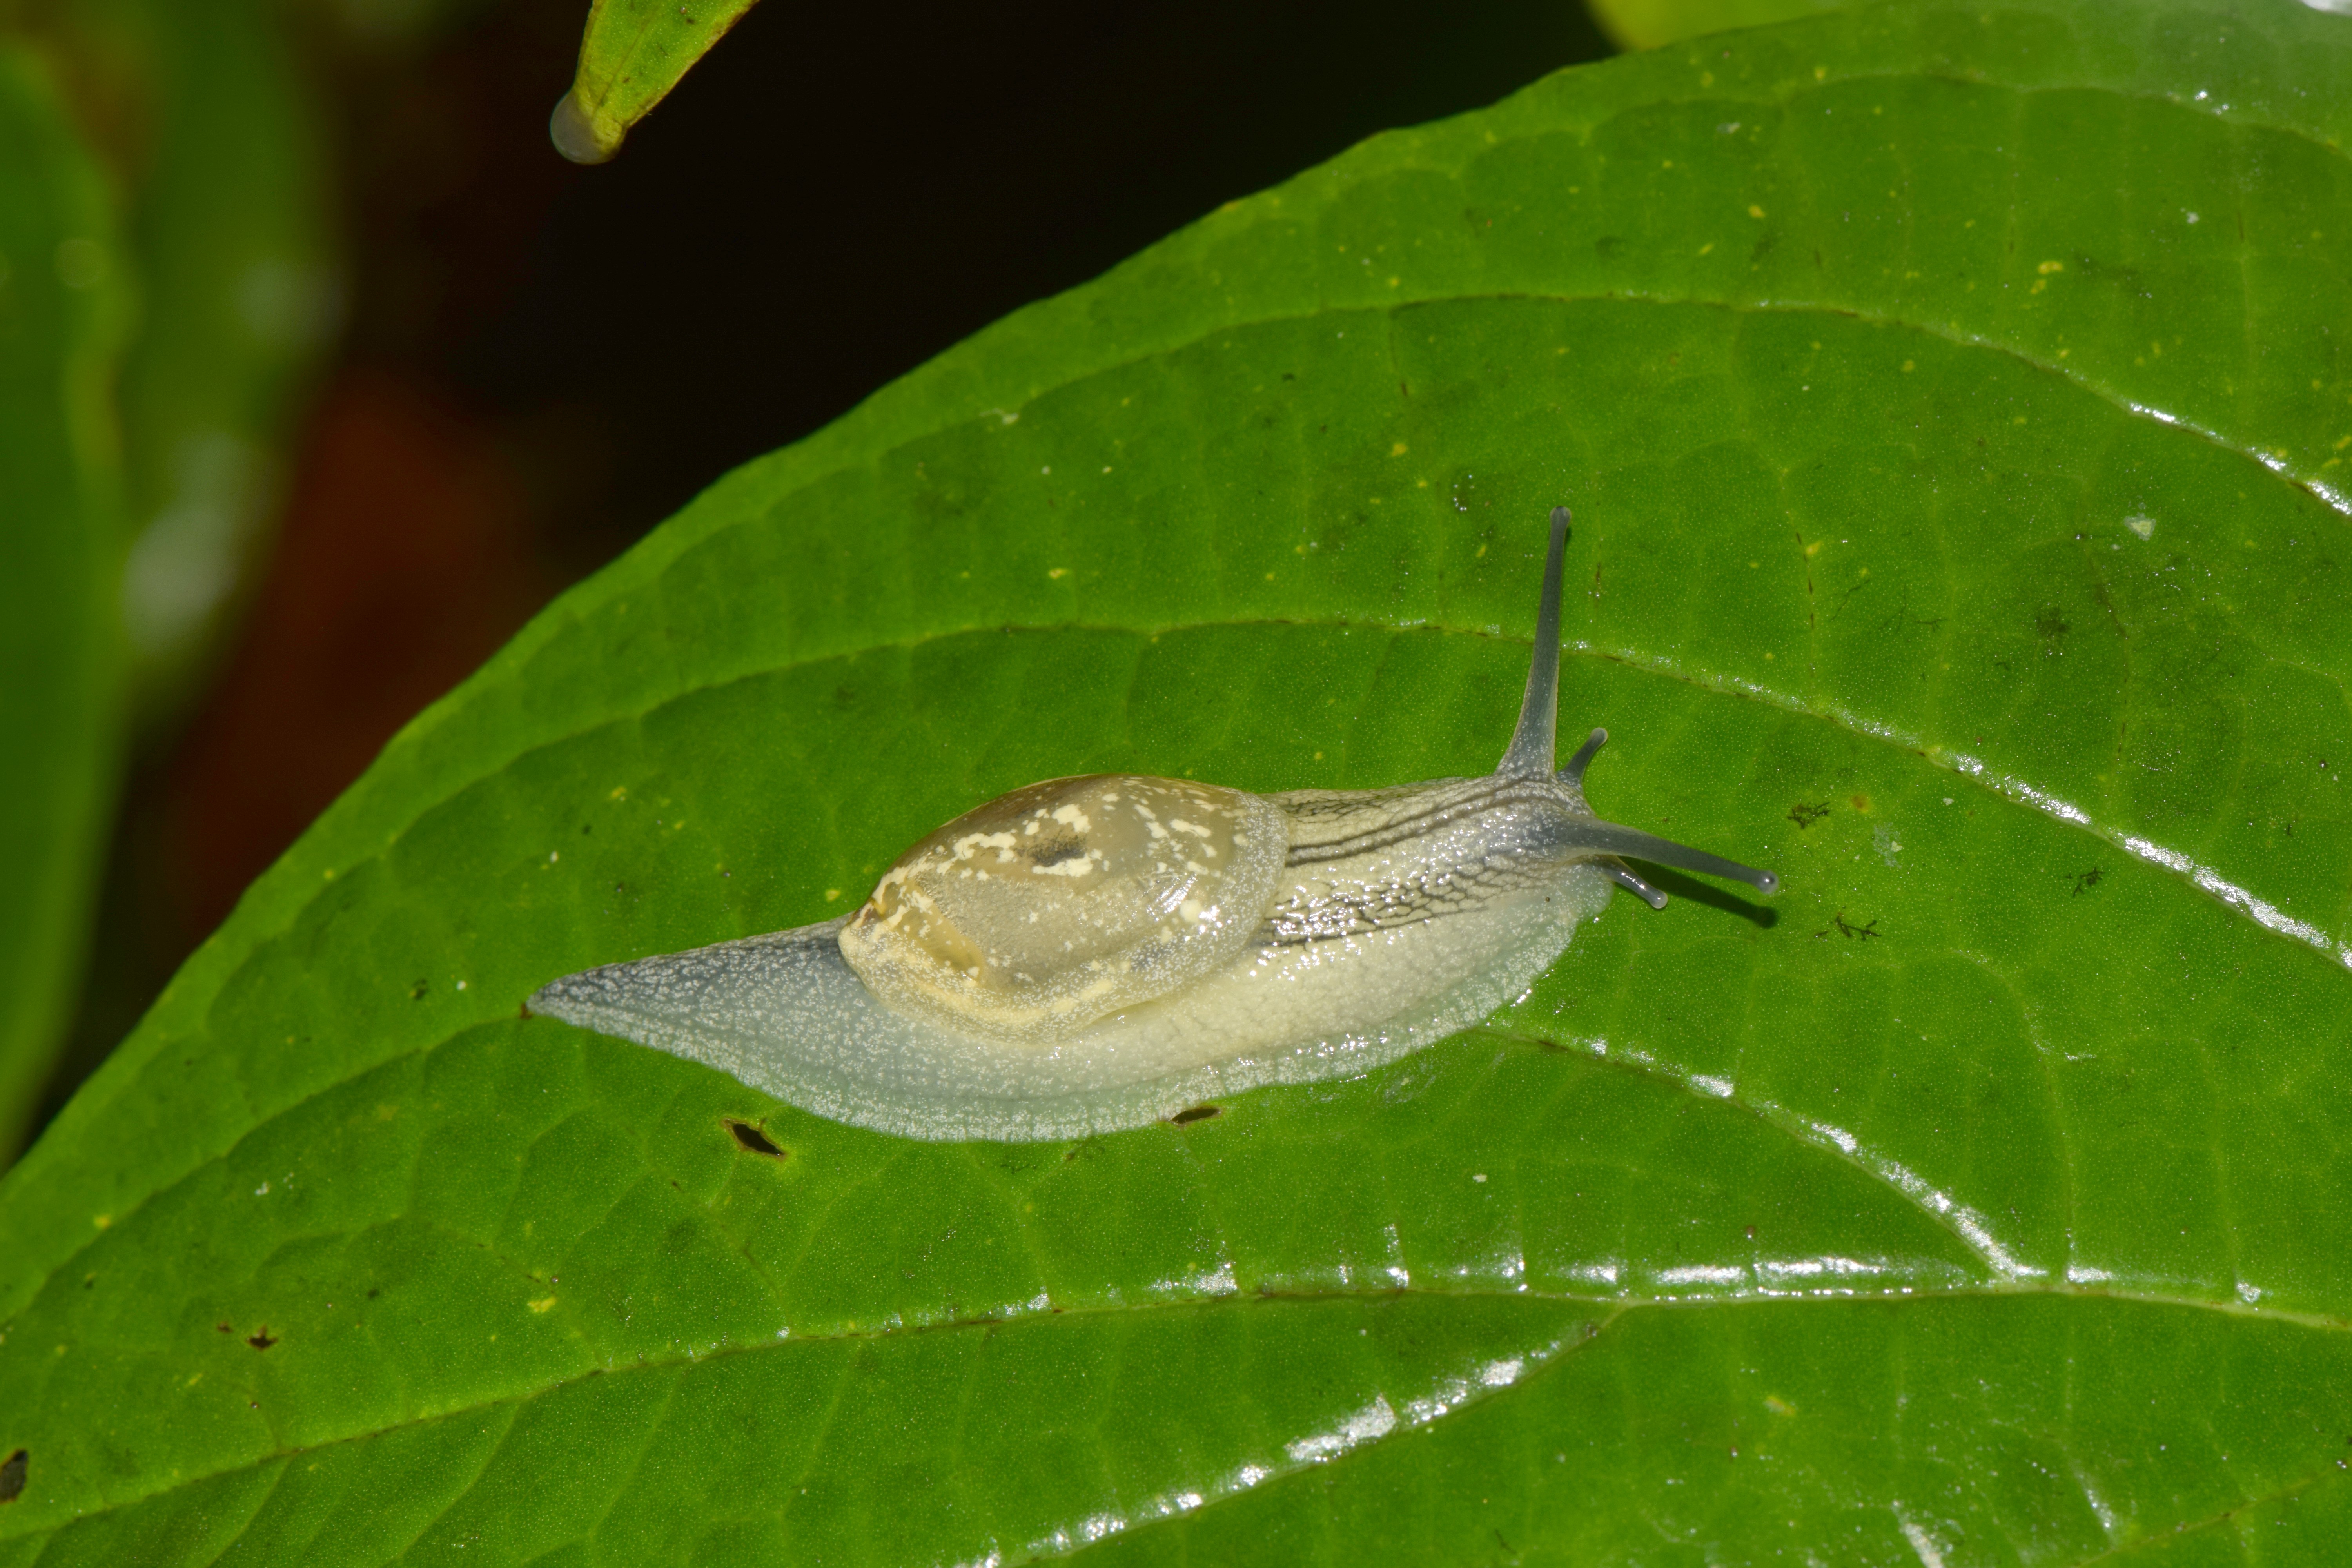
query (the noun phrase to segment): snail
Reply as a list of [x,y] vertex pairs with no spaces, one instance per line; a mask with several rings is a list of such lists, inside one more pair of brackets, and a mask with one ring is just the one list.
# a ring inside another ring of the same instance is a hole
[[1553,510],[1531,666],[1515,732],[1495,773],[1360,791],[1307,789],[1265,795],[1181,779],[1111,773],[1045,780],[980,805],[908,848],[854,913],[821,923],[588,971],[553,981],[530,998],[530,1011],[695,1059],[822,1117],[914,1139],[1049,1140],[1137,1128],[1212,1098],[1263,1085],[1354,1078],[1471,1025],[1525,991],[1620,885],[1658,909],[1667,902],[1622,856],[1778,890],[1777,876],[1594,817],[1582,794],[1582,775],[1608,736],[1597,728],[1564,766],[1554,769],[1560,585],[1570,513]]

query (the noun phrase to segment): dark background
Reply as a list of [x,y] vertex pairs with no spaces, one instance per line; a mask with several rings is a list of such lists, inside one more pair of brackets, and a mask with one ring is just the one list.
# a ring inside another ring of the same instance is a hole
[[1485,105],[1556,68],[1610,52],[1575,0],[1454,5],[1200,1],[1181,5],[844,6],[764,0],[599,169],[565,164],[547,142],[547,113],[570,82],[586,8],[581,0],[521,0],[471,11],[428,40],[367,50],[320,34],[307,45],[337,142],[351,303],[340,345],[299,426],[282,531],[238,632],[195,709],[142,741],[119,816],[84,999],[40,1120],[54,1114],[244,889],[418,710],[457,683],[562,587],[604,564],[731,466],[809,434],[888,381],[1015,308],[1081,282],[1223,202],[1284,180],[1371,133]]

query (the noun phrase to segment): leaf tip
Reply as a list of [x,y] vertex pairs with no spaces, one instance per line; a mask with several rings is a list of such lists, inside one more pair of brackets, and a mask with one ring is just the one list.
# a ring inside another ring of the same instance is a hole
[[626,132],[621,125],[601,126],[594,116],[583,105],[576,86],[560,99],[551,115],[549,126],[551,141],[561,155],[576,163],[592,166],[608,162],[618,152]]

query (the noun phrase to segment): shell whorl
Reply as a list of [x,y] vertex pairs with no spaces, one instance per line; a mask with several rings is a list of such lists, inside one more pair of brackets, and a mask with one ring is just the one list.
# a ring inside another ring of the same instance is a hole
[[1288,846],[1281,812],[1248,793],[1181,780],[1119,774],[1047,780],[996,798],[925,837],[898,858],[840,934],[843,955],[877,995],[916,1015],[965,1033],[1044,1044],[1069,1037],[1104,1016],[1171,991],[1222,963],[1244,947],[1274,896]]

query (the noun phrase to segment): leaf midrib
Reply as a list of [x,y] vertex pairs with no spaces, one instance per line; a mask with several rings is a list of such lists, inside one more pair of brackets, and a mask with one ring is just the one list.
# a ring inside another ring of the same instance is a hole
[[[841,1328],[671,1354],[638,1354],[630,1362],[595,1366],[541,1385],[404,1418],[375,1428],[305,1446],[288,1446],[246,1461],[175,1480],[174,1486],[249,1470],[298,1455],[480,1412],[521,1405],[594,1377],[636,1371],[669,1371],[698,1365],[718,1356],[995,1328],[1062,1317],[1076,1319],[1230,1309],[1258,1302],[1376,1301],[1410,1296],[1426,1300],[1509,1300],[1590,1305],[1605,1313],[1604,1325],[1638,1310],[1698,1310],[1812,1300],[1891,1303],[1948,1300],[2047,1297],[2108,1300],[2210,1312],[2326,1332],[2352,1332],[2352,1317],[2273,1307],[2229,1297],[2208,1297],[2046,1277],[2022,1278],[2012,1275],[1965,1287],[1890,1283],[1873,1290],[1842,1284],[1812,1289],[1749,1289],[1692,1296],[1601,1296],[1533,1288],[1435,1289],[1411,1284],[1397,1289],[1360,1290],[1298,1289],[1267,1286],[1213,1295],[985,1313],[924,1322]],[[1789,1124],[1802,1118],[1734,1094],[1727,1100],[1807,1148],[1832,1153],[1948,1231],[1997,1274],[2000,1270],[1940,1215],[1866,1163],[1831,1144],[1801,1135]],[[1696,1099],[1703,1097],[1683,1077],[1656,1067],[1612,1059],[1602,1064],[1631,1074],[1662,1079]],[[75,1517],[88,1517],[119,1510],[172,1489],[159,1488]],[[483,1245],[478,1237],[452,1231],[469,1245]],[[433,1048],[423,1044],[387,1061]]]
[[[2058,1568],[2091,1568],[2092,1564],[2112,1562],[2147,1547],[2167,1544],[2202,1531],[2223,1525],[2243,1513],[2293,1497],[2318,1484],[2345,1479],[2345,1462],[2337,1460],[2199,1520],[2151,1529]],[[1124,1534],[1197,1519],[1212,1508],[1256,1493],[1262,1486],[1282,1482],[1308,1468],[1327,1468],[1345,1464],[1407,1432],[1424,1428],[1402,1428],[1381,1438],[1357,1445],[1327,1460],[1297,1464],[1270,1476],[1257,1486],[1226,1491],[1181,1514],[1130,1523]],[[1486,1403],[1488,1397],[1521,1389],[1569,1362],[1581,1345],[1571,1345],[1562,1353],[1549,1358],[1516,1383],[1465,1401],[1456,1409]],[[1034,1552],[1034,1560],[1075,1558],[1097,1543],[1088,1542],[1066,1552]],[[1626,1313],[1618,1312],[1602,1319],[1597,1326],[1602,1333]],[[1583,1342],[1595,1343],[1601,1336],[1598,1331]]]

